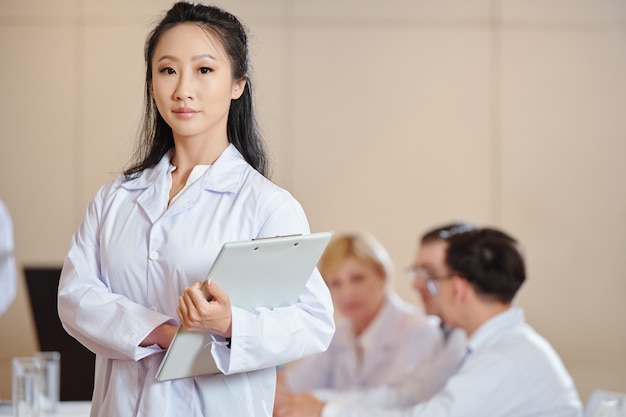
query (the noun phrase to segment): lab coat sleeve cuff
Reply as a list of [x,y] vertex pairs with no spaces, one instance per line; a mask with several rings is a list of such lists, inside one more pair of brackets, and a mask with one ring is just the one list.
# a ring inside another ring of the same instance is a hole
[[212,334],[211,336],[213,340],[211,348],[212,355],[218,368],[221,372],[225,374],[229,374],[231,353],[230,340],[226,338]]
[[248,313],[238,308],[232,307],[232,333],[231,338],[226,338],[212,334],[213,342],[211,349],[213,357],[219,370],[225,374],[235,373],[245,369],[245,353],[246,349],[243,345],[248,339],[242,335],[248,334],[242,327],[246,321],[243,316]]
[[173,325],[177,325],[176,321],[165,315],[159,314],[158,313],[149,318],[148,330],[144,327],[137,329],[137,335],[132,339],[138,340],[133,357],[133,359],[137,361],[156,353],[162,352],[164,349],[156,344],[144,347],[138,345],[155,329],[155,328],[165,323]]

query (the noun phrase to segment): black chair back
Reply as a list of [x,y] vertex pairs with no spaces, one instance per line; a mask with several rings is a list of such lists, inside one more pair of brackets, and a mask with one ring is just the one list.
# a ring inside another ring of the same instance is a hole
[[67,334],[63,328],[57,312],[57,294],[61,267],[25,267],[24,272],[39,344],[39,351],[57,351],[61,353],[60,380],[60,401],[91,401],[94,383],[95,354],[87,349],[75,339]]

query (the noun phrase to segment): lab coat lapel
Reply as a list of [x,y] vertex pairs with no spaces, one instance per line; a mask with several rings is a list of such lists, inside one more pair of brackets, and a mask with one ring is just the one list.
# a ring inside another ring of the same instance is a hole
[[237,192],[243,184],[243,179],[247,169],[249,166],[243,157],[231,143],[221,154],[201,180],[205,190],[217,192]]
[[205,191],[222,192],[236,192],[242,185],[248,164],[234,146],[230,144],[207,171],[198,181],[202,183],[200,187],[191,187],[182,194],[168,209],[167,205],[169,188],[165,187],[166,175],[170,168],[171,150],[167,153],[155,167],[144,170],[140,177],[124,183],[123,187],[129,190],[135,190],[140,192],[136,200],[138,204],[144,211],[153,224],[161,217],[174,215],[193,206],[205,195]]
[[[393,303],[391,299],[387,299],[381,310],[367,329],[366,334],[362,337],[370,339],[367,343],[366,359],[360,372],[361,376],[365,380],[380,372],[379,370],[385,368],[390,359],[389,356],[397,342],[393,337],[395,333],[395,311],[392,307]],[[385,333],[391,336],[388,338],[376,338],[372,341],[373,335],[380,334],[380,329],[385,329]]]
[[166,209],[169,190],[164,187],[166,175],[170,166],[171,151],[162,157],[157,165],[142,172],[140,176],[124,183],[122,187],[132,192],[137,192],[138,195],[135,201],[143,210],[153,224],[161,217]]
[[138,204],[144,211],[153,225],[161,216],[162,216],[165,208],[165,195],[158,195],[163,193],[163,187],[156,187],[152,186],[147,188],[140,194],[136,200]]

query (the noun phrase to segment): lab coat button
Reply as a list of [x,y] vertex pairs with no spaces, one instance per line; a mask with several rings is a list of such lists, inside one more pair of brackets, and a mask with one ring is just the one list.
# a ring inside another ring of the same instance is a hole
[[152,260],[154,260],[158,259],[159,256],[157,252],[155,251],[154,251],[149,254],[149,258]]

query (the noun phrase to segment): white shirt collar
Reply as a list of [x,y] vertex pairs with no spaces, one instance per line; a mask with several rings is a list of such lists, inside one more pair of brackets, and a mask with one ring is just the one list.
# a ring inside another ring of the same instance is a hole
[[[197,165],[193,167],[191,172],[184,186],[169,202],[170,205],[186,190],[197,180],[206,172],[211,165]],[[171,191],[172,183],[172,177],[171,173],[176,170],[176,166],[170,164],[170,169],[169,169],[166,177],[166,181],[168,185],[167,189]]]
[[474,351],[483,345],[496,334],[502,333],[503,331],[520,324],[524,323],[524,314],[522,308],[512,307],[498,314],[487,321],[480,326],[469,339],[468,346],[471,351]]

